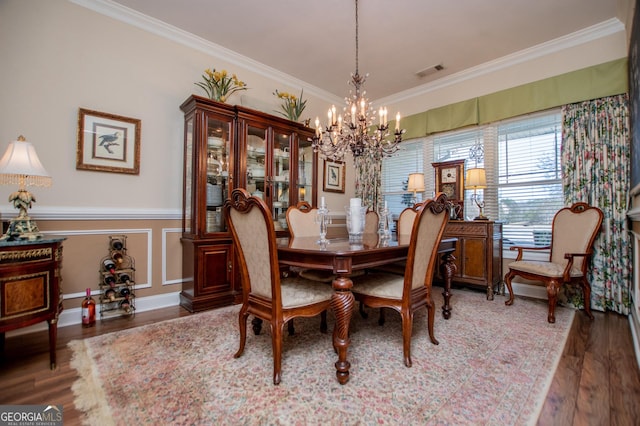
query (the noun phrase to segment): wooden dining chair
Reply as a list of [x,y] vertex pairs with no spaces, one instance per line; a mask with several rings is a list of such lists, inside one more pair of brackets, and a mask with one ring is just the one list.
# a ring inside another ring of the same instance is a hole
[[[303,201],[294,206],[290,206],[286,212],[286,219],[291,238],[302,237],[319,237],[319,225],[316,221],[316,217],[318,209],[311,206],[308,202]],[[335,279],[335,275],[331,271],[300,268],[294,271],[304,278],[321,282],[330,283]]]
[[352,291],[356,299],[365,305],[374,308],[390,308],[400,313],[402,321],[403,351],[405,365],[410,368],[412,364],[410,348],[414,314],[417,309],[426,307],[428,313],[427,317],[429,335],[432,343],[436,345],[439,343],[434,336],[434,328],[435,308],[431,292],[433,273],[436,266],[438,257],[437,250],[449,218],[449,207],[446,201],[446,197],[443,193],[439,193],[434,200],[426,200],[417,212],[412,229],[406,266],[404,276],[383,272],[375,272],[353,278],[353,284]]
[[[513,277],[520,276],[526,279],[541,282],[545,285],[548,297],[548,323],[555,323],[555,309],[557,302],[557,294],[561,286],[566,283],[577,283],[582,287],[584,295],[584,306],[586,314],[593,319],[590,307],[591,286],[586,277],[587,273],[588,262],[592,253],[593,244],[602,224],[603,214],[599,208],[590,206],[586,203],[579,202],[559,210],[554,217],[552,225],[551,245],[530,247],[520,246],[513,246],[509,249],[518,251],[516,261],[509,264],[509,271],[505,276],[505,283],[509,292],[509,299],[504,303],[511,306],[515,300],[512,285]],[[550,250],[549,259],[544,261],[522,260],[525,251],[539,251]]]
[[329,307],[333,291],[332,287],[324,285],[296,276],[281,279],[278,261],[276,238],[270,210],[262,199],[249,194],[245,189],[239,188],[232,191],[231,198],[224,203],[225,215],[238,255],[242,287],[242,305],[239,314],[240,346],[234,357],[238,359],[243,353],[246,340],[248,315],[253,315],[258,321],[254,323],[254,331],[259,334],[262,320],[269,322],[272,337],[273,359],[273,383],[277,385],[281,380],[282,341],[284,325],[296,317],[312,317],[320,314],[322,318],[321,331],[326,332],[326,311]]

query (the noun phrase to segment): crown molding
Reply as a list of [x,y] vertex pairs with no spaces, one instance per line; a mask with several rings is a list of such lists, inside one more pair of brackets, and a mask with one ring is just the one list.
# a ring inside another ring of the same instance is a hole
[[453,85],[504,69],[544,56],[611,35],[625,30],[624,24],[616,17],[592,26],[567,35],[497,59],[453,74],[411,89],[406,90],[375,101],[376,104],[390,104],[411,99]]
[[109,17],[194,49],[213,56],[218,57],[235,65],[246,68],[262,76],[279,82],[285,85],[290,85],[296,87],[302,87],[307,93],[329,102],[338,102],[342,99],[325,90],[312,85],[274,68],[268,66],[231,50],[159,20],[148,16],[110,0],[67,0],[73,3]]
[[[161,21],[109,0],[67,0],[73,3],[91,10],[202,52],[225,60],[231,63],[245,68],[286,85],[303,87],[306,92],[330,103],[340,103],[342,99],[331,93],[259,62]],[[626,30],[624,24],[616,17],[592,26],[567,35],[462,71],[416,87],[382,98],[373,100],[372,104],[391,104],[412,99],[446,87],[514,66],[521,63]]]

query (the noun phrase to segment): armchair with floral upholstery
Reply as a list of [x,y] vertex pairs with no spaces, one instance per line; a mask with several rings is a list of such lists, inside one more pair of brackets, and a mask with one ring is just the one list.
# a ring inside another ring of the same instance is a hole
[[[589,259],[592,253],[593,244],[602,224],[603,214],[599,208],[590,206],[586,203],[579,202],[558,211],[554,217],[552,226],[551,245],[543,247],[532,247],[514,246],[510,249],[518,251],[516,261],[509,264],[509,271],[505,276],[505,283],[509,292],[509,299],[504,303],[511,306],[514,302],[514,295],[512,287],[512,281],[514,277],[519,276],[528,280],[541,281],[546,287],[548,298],[548,323],[554,323],[558,292],[561,286],[566,283],[577,283],[582,287],[584,295],[584,306],[586,314],[593,319],[590,307],[591,286],[586,277]],[[544,261],[523,260],[523,252],[528,251],[539,251],[550,250],[549,259]]]

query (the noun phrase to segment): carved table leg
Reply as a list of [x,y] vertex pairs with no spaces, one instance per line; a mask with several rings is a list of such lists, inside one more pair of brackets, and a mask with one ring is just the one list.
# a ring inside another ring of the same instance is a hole
[[489,282],[487,286],[487,300],[491,300],[490,301],[494,300],[494,293],[493,286],[494,286],[492,282]]
[[457,268],[454,262],[456,257],[450,253],[446,253],[443,257],[443,261],[440,266],[441,270],[441,274],[444,279],[444,290],[443,294],[444,300],[444,304],[442,308],[443,312],[443,316],[445,319],[449,319],[451,315],[451,310],[450,301],[451,291],[450,293],[452,280]]
[[253,330],[255,335],[259,335],[261,331],[263,320],[259,318],[255,317],[253,317],[255,318],[251,321]]
[[333,282],[334,293],[331,299],[331,306],[336,318],[333,335],[333,344],[334,348],[338,354],[338,361],[335,363],[337,379],[340,384],[346,384],[349,379],[349,372],[350,364],[347,360],[347,351],[350,343],[349,332],[349,326],[355,301],[354,297],[350,290],[353,285],[351,279],[347,277],[339,276]]

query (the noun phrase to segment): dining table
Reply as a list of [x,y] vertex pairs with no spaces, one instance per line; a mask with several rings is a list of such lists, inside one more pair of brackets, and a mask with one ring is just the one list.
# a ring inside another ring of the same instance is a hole
[[[287,266],[330,271],[336,276],[332,283],[334,291],[331,301],[331,307],[335,316],[335,324],[332,338],[334,348],[338,355],[338,360],[335,364],[337,381],[344,386],[349,380],[350,364],[347,359],[348,348],[350,344],[349,327],[355,301],[351,290],[353,283],[350,276],[355,272],[365,270],[405,261],[408,256],[410,235],[381,236],[376,233],[366,234],[356,240],[347,238],[335,238],[322,242],[316,237],[277,238],[277,245],[279,264]],[[450,297],[451,293],[451,282],[456,270],[453,253],[456,247],[457,238],[447,238],[441,240],[437,249],[439,257],[439,270],[444,284],[442,313],[445,319],[449,319],[451,315]]]

